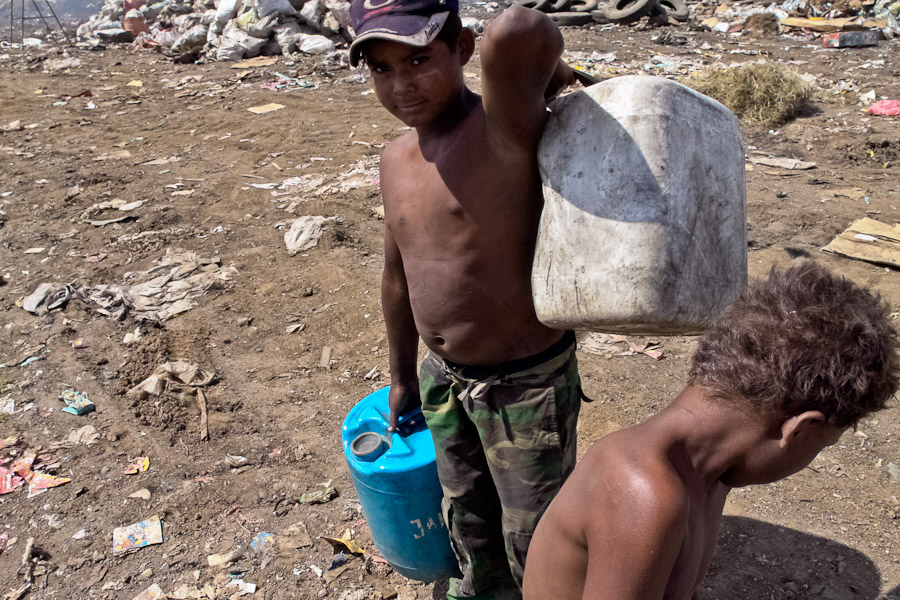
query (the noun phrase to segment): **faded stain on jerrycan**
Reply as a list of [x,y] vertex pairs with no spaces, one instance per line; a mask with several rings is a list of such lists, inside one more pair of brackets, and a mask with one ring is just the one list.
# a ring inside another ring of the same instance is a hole
[[350,410],[343,423],[342,439],[345,455],[361,505],[371,531],[376,548],[397,572],[411,579],[422,581],[442,580],[459,575],[457,560],[450,546],[449,534],[441,513],[442,490],[437,475],[434,444],[420,408],[403,415],[398,420],[398,432],[387,434],[389,411],[387,387],[368,395]]
[[651,76],[620,76],[561,98],[551,105],[551,114],[537,153],[543,186],[544,204],[532,272],[533,297],[538,318],[548,326],[619,333],[678,334],[701,332],[745,288],[747,277],[746,191],[744,153],[738,121],[732,112],[714,100],[673,81]]

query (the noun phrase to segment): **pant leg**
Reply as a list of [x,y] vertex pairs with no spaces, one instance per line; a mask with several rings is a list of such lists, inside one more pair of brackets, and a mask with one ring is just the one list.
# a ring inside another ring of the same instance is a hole
[[576,429],[581,397],[580,379],[573,350],[561,369],[543,383],[495,384],[485,396],[475,402],[472,419],[480,431],[488,465],[502,506],[502,524],[506,551],[512,574],[517,586],[521,588],[527,549],[538,520],[574,468],[576,459]]
[[422,365],[420,375],[420,393],[423,413],[435,444],[437,469],[444,493],[442,507],[452,546],[459,562],[461,577],[451,578],[448,599],[462,598],[485,600],[502,600],[521,597],[508,565],[502,528],[502,509],[477,430],[459,401],[460,385],[449,381],[432,357],[427,357]]

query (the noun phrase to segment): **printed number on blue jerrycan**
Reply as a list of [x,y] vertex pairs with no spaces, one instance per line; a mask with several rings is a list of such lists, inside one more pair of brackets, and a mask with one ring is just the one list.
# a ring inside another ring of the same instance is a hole
[[400,416],[396,433],[388,433],[389,406],[388,402],[389,388],[384,388],[367,396],[351,409],[343,423],[342,440],[346,459],[376,547],[397,572],[409,578],[421,581],[434,581],[458,575],[457,561],[450,546],[448,532],[441,515],[442,492],[436,470],[434,445],[420,408]]

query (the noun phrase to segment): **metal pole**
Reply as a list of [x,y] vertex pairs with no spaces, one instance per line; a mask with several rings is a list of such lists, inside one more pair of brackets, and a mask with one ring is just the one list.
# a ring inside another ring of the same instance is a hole
[[59,20],[49,1],[50,0],[45,0],[45,2],[50,11],[60,28],[68,44],[72,43],[67,34],[64,27]]
[[40,20],[42,21],[46,28],[48,33],[52,33],[52,29],[44,18],[35,0],[31,0],[32,3],[39,16]]
[[10,44],[12,44],[14,39],[14,0],[10,0]]
[[20,49],[24,54],[24,48],[25,30],[24,26],[25,20],[25,0],[21,0],[20,10],[21,26],[21,42]]

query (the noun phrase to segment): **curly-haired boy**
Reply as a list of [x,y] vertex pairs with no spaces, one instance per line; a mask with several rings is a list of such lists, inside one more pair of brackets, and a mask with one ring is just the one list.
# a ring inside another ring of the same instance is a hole
[[726,495],[733,487],[772,482],[798,472],[863,417],[884,407],[898,386],[897,332],[889,320],[890,311],[882,300],[811,261],[783,271],[772,271],[767,280],[754,282],[702,338],[693,357],[688,386],[665,409],[639,425],[609,435],[596,443],[577,467],[539,523],[529,551],[524,584],[525,599],[588,598],[648,600],[690,598],[710,565]]

